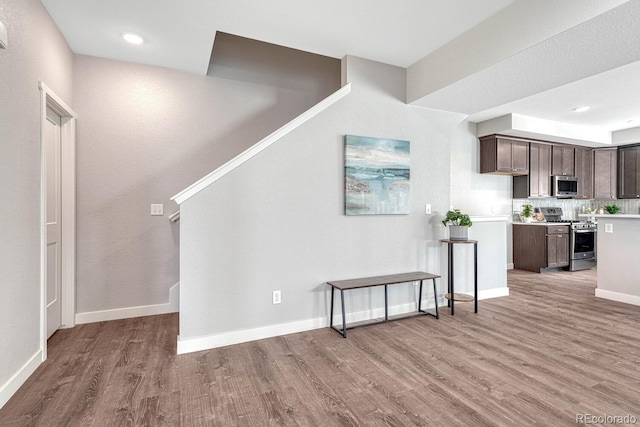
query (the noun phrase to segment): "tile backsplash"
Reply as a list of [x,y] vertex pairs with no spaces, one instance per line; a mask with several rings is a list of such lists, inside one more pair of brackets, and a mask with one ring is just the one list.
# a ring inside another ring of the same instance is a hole
[[620,213],[629,214],[640,214],[640,200],[632,199],[617,199],[619,200],[605,199],[582,200],[568,199],[545,198],[543,199],[513,199],[513,213],[520,213],[523,205],[528,203],[535,207],[561,207],[563,211],[563,219],[572,220],[580,219],[577,215],[584,213],[584,209],[589,208],[593,210],[609,205],[615,204],[621,208]]

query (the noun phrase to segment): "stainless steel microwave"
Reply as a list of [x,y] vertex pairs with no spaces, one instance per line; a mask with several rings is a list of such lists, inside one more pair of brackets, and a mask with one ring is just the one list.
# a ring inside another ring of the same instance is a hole
[[552,195],[558,198],[572,198],[578,196],[578,181],[576,177],[562,176],[552,176]]

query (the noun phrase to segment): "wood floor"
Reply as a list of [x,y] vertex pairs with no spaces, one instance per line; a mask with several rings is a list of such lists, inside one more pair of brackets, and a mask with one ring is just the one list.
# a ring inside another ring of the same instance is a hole
[[640,307],[594,298],[595,271],[538,274],[519,271],[509,271],[510,297],[479,301],[479,314],[472,314],[472,304],[457,304],[454,318],[443,309],[439,320],[425,316],[350,330],[347,340],[328,328],[179,356],[175,356],[178,318],[175,314],[83,325],[56,333],[49,342],[49,358],[0,411],[1,426],[118,426],[122,425],[173,426],[257,426],[280,425],[325,426],[422,426],[576,426],[576,414],[635,416],[640,420]]

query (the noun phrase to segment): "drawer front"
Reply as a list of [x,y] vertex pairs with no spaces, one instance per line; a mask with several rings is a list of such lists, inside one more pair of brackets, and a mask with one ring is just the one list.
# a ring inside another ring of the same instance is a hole
[[569,226],[567,225],[553,225],[551,226],[547,226],[547,234],[568,234],[569,232]]

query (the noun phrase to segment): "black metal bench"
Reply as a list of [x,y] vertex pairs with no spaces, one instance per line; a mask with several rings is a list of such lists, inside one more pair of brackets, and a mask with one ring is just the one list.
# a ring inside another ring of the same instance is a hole
[[[437,296],[436,279],[442,276],[424,272],[413,272],[392,275],[370,277],[355,279],[335,281],[330,281],[326,283],[331,286],[330,326],[330,327],[346,338],[346,333],[347,329],[346,324],[344,291],[355,289],[384,286],[385,304],[385,313],[384,322],[389,321],[388,316],[388,302],[387,285],[420,281],[418,304],[418,313],[416,315],[424,314],[439,318]],[[435,308],[435,314],[429,312],[422,309],[422,294],[423,280],[433,280],[433,285]],[[334,317],[334,292],[337,288],[340,292],[341,297],[342,319],[342,330],[335,327],[333,323]]]

